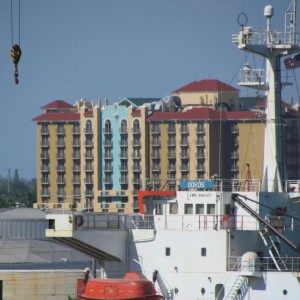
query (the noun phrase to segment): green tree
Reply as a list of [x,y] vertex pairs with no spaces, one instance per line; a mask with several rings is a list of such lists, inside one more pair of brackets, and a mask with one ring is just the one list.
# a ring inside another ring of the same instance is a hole
[[29,180],[21,179],[20,178],[18,170],[16,169],[13,176],[12,180],[9,178],[5,178],[0,175],[0,208],[4,208],[15,207],[17,203],[24,207],[33,207],[33,205],[36,201],[36,179]]

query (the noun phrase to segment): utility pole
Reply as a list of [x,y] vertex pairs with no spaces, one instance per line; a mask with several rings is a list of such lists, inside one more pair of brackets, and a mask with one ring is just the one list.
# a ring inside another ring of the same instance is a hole
[[10,174],[10,167],[8,170],[8,194],[10,194],[10,179],[11,181]]

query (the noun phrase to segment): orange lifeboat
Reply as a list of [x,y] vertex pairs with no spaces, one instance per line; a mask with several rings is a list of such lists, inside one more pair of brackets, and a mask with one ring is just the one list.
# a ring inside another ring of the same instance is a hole
[[106,300],[110,299],[125,300],[164,300],[163,296],[157,295],[153,283],[145,278],[143,274],[134,272],[125,273],[125,277],[121,279],[90,279],[86,281],[82,279],[79,279],[77,285],[77,300]]

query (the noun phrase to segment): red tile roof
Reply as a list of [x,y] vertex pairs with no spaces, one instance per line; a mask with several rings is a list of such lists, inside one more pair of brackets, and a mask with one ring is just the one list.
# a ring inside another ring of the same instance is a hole
[[235,92],[239,91],[239,90],[225,83],[218,80],[213,79],[209,79],[207,80],[195,81],[188,84],[174,91],[173,93],[184,92],[218,92],[216,91],[223,92]]
[[50,122],[51,121],[79,121],[80,119],[80,114],[78,113],[45,113],[33,119],[33,121],[39,122],[46,121]]
[[46,105],[40,108],[45,109],[69,109],[74,108],[74,106],[62,100],[57,100],[53,101]]
[[152,121],[156,121],[179,120],[221,120],[219,119],[228,120],[245,120],[262,119],[256,112],[250,111],[237,111],[223,112],[219,112],[211,108],[203,107],[195,107],[191,109],[183,112],[155,112],[150,115],[147,120]]
[[[263,100],[259,102],[256,104],[256,107],[260,108],[264,108],[266,105],[266,100]],[[288,107],[291,106],[287,103],[283,101],[281,101],[281,106],[284,107]]]

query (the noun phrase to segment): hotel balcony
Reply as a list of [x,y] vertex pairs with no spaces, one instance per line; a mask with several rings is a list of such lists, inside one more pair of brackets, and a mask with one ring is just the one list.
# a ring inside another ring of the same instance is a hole
[[121,172],[128,172],[128,167],[126,166],[119,166],[120,173]]
[[141,129],[139,128],[132,128],[131,130],[133,134],[141,134]]
[[153,135],[161,134],[160,133],[160,128],[154,127],[152,127],[152,131],[151,131]]
[[112,177],[109,177],[105,176],[104,179],[104,183],[107,184],[112,184],[113,182]]
[[57,141],[56,144],[57,147],[65,147],[65,142],[63,141]]
[[196,165],[195,170],[199,172],[205,172],[205,166],[201,164],[197,164],[199,165]]
[[77,185],[78,184],[82,183],[81,182],[80,178],[73,178],[72,183]]
[[65,154],[63,153],[57,153],[56,156],[57,159],[65,159]]
[[93,172],[93,167],[91,166],[87,166],[89,165],[85,166],[85,172]]
[[72,146],[75,148],[77,148],[81,146],[80,143],[80,141],[73,141]]
[[40,193],[41,196],[44,197],[50,197],[50,194],[48,190],[42,190]]
[[154,164],[152,167],[152,174],[154,172],[155,174],[155,172],[159,173],[161,170],[160,166],[158,165],[155,166]]
[[[85,193],[85,197],[93,197],[94,195],[93,191],[91,191],[87,190]],[[90,206],[90,208],[91,208],[91,207]]]
[[64,128],[57,128],[56,130],[56,134],[59,135],[64,135],[65,133],[65,132]]
[[93,178],[85,178],[84,181],[86,185],[94,184],[93,183]]
[[120,147],[124,148],[128,147],[128,141],[120,141],[119,143]]
[[85,159],[94,159],[94,155],[91,153],[85,153]]
[[93,141],[85,141],[85,145],[84,143],[85,147],[93,147]]
[[181,127],[180,132],[182,134],[188,134],[189,132],[188,127]]
[[49,135],[49,131],[47,127],[47,129],[42,128],[41,131],[41,135]]
[[183,159],[189,159],[189,153],[187,152],[181,152],[180,154],[180,158]]
[[168,180],[168,184],[173,186],[176,185],[176,179],[172,178],[169,178]]
[[119,158],[123,160],[127,160],[128,158],[128,153],[126,152],[127,153],[123,153],[121,152],[119,156]]
[[49,158],[49,154],[47,153],[41,153],[40,157],[42,158],[40,159],[46,160],[44,159],[48,160]]
[[141,183],[140,178],[133,178],[132,181],[133,184],[140,184]]
[[238,166],[236,165],[231,165],[230,171],[233,172],[237,172],[238,170]]
[[103,134],[106,135],[111,135],[112,133],[112,132],[111,128],[103,128]]
[[189,170],[189,165],[181,165],[180,168],[181,171],[184,172],[188,172]]
[[66,182],[64,178],[57,178],[57,184],[60,185],[65,185]]
[[76,159],[74,160],[79,159],[80,159],[80,153],[74,152],[72,154],[72,159]]
[[42,166],[41,168],[41,172],[45,172],[46,173],[50,171],[50,170],[49,166]]
[[196,142],[196,146],[200,146],[201,147],[205,146],[205,142],[204,139],[197,139]]
[[189,145],[189,144],[188,140],[181,140],[180,142],[180,146],[183,147],[188,147]]
[[119,129],[119,133],[123,135],[126,134],[128,134],[128,131],[127,127],[122,127]]
[[75,127],[74,129],[74,126],[72,131],[73,135],[80,135],[80,128],[79,127]]
[[197,126],[196,133],[199,134],[205,134],[204,126]]
[[238,126],[232,126],[231,129],[231,134],[238,134]]
[[172,135],[175,134],[176,134],[176,128],[175,127],[173,128],[168,128],[168,134]]
[[160,141],[158,140],[153,140],[152,143],[152,147],[160,147],[161,145]]
[[110,141],[105,141],[104,143],[104,147],[107,148],[111,148],[113,145],[112,141],[108,140]]
[[104,172],[108,173],[113,172],[113,168],[110,164],[110,166],[105,166],[104,168]]
[[127,177],[122,177],[119,179],[119,183],[122,184],[128,184],[128,177],[126,176]]
[[93,134],[92,128],[84,128],[84,132],[86,135],[90,135]]
[[105,153],[104,155],[104,159],[107,160],[111,160],[113,157],[112,153]]
[[133,172],[141,172],[141,167],[139,166],[133,166]]
[[64,166],[58,166],[60,167],[56,167],[57,172],[60,173],[64,173],[66,169]]
[[81,168],[78,166],[73,166],[73,172],[75,172],[76,173],[81,171]]
[[231,152],[230,158],[235,160],[236,159],[240,158],[239,157],[238,153],[236,151],[232,151],[234,152]]
[[141,159],[141,154],[139,153],[132,153],[131,155],[132,159]]
[[65,198],[66,196],[65,192],[63,191],[57,191],[56,194],[57,198]]
[[141,145],[141,144],[140,140],[133,140],[132,142],[132,146],[135,147],[140,147]]
[[49,185],[50,184],[50,180],[48,179],[43,179],[43,177],[41,180],[41,184],[44,185]]
[[196,158],[199,159],[205,159],[205,154],[202,152],[197,152],[196,154]]
[[44,148],[48,148],[49,146],[49,141],[42,141],[41,143],[41,147]]
[[176,152],[174,151],[169,151],[168,154],[168,159],[175,159],[176,157]]
[[160,159],[160,153],[158,152],[152,152],[151,154],[151,158],[154,159]]

